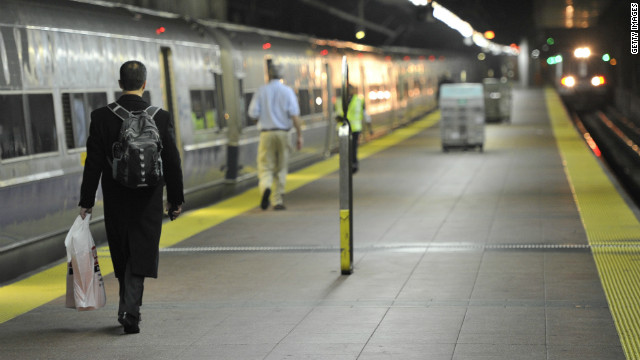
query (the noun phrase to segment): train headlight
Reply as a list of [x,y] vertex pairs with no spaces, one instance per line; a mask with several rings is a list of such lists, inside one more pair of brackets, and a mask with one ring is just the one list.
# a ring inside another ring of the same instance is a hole
[[590,57],[591,53],[591,50],[587,47],[581,47],[583,48],[579,48],[575,49],[574,54],[575,57],[578,58],[586,58]]
[[594,86],[599,86],[605,84],[605,78],[602,76],[593,76],[591,80],[591,84]]
[[571,87],[575,86],[576,82],[574,77],[572,76],[566,76],[561,79],[561,84],[565,86],[566,87]]

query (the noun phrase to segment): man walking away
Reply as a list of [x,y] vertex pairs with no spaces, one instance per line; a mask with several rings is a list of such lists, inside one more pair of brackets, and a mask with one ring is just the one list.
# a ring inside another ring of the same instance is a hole
[[124,332],[128,334],[139,332],[140,312],[145,277],[158,278],[159,244],[163,214],[163,188],[166,183],[168,204],[172,219],[180,215],[184,201],[181,161],[176,144],[174,125],[170,113],[161,109],[151,116],[152,120],[148,122],[160,141],[157,151],[162,160],[156,181],[133,187],[123,185],[112,176],[113,154],[114,144],[123,142],[120,134],[123,123],[122,116],[117,115],[115,109],[124,114],[139,114],[150,106],[142,98],[146,83],[146,68],[140,61],[128,61],[121,66],[119,84],[124,93],[115,103],[92,112],[89,136],[87,142],[87,154],[81,187],[80,214],[83,219],[93,208],[98,184],[101,180],[104,203],[104,215],[107,237],[115,274],[120,284],[118,320],[124,327]]
[[289,132],[293,125],[297,133],[296,145],[298,150],[302,149],[303,141],[301,126],[299,105],[294,90],[282,83],[282,67],[271,63],[268,68],[269,83],[259,88],[249,105],[248,115],[253,118],[258,119],[258,127],[260,131],[260,137],[258,151],[258,166],[259,188],[261,196],[260,207],[265,211],[269,206],[271,201],[270,197],[273,189],[273,201],[275,210],[285,210],[283,198],[288,170],[288,163],[290,143],[289,138]]

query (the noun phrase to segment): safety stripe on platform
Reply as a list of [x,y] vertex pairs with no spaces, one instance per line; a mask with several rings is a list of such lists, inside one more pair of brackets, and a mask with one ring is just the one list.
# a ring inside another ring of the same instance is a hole
[[[593,248],[587,244],[500,244],[456,243],[435,243],[413,244],[397,244],[378,244],[364,247],[356,246],[353,248],[359,252],[368,251],[429,252],[500,251],[504,250],[525,251],[541,251],[550,252],[573,251],[588,251]],[[316,246],[287,245],[283,246],[211,246],[179,247],[162,248],[159,252],[168,253],[183,253],[218,252],[222,253],[235,252],[332,252],[341,250],[341,246]],[[621,248],[626,248],[629,246],[605,245],[605,247]],[[636,250],[640,250],[639,246]]]
[[551,89],[546,89],[546,98],[549,115],[568,179],[587,235],[612,315],[627,359],[640,359],[640,264],[638,260],[640,255],[640,223],[613,185],[573,126],[556,92]]
[[[0,288],[0,324],[47,303],[65,294],[67,264],[63,263],[37,273],[25,279]],[[164,223],[160,243],[160,248],[166,248],[174,245],[216,225],[246,212],[258,206],[259,190],[255,187],[243,193],[205,208],[187,212],[180,217],[178,221]],[[427,128],[432,126],[438,122],[440,116],[439,111],[432,113],[417,121],[398,129],[387,135],[362,145],[359,149],[359,157],[362,159],[395,145]],[[290,192],[302,186],[327,175],[339,169],[339,156],[333,156],[329,158],[287,176],[286,192]],[[98,250],[99,262],[103,276],[110,274],[113,270],[107,247],[102,247]],[[74,221],[70,218],[69,225]]]

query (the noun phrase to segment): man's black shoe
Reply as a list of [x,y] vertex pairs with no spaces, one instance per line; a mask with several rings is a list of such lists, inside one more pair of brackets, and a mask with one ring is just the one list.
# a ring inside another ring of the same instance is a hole
[[274,210],[286,210],[286,207],[282,204],[278,204],[274,206]]
[[267,188],[263,193],[260,206],[262,210],[266,210],[269,206],[270,205],[270,201],[269,198],[271,193],[271,189],[269,188]]
[[127,334],[136,334],[140,332],[139,323],[139,318],[134,316],[130,314],[124,313],[121,318],[119,315],[118,321],[122,324],[124,328],[124,332]]
[[[126,313],[118,313],[118,321],[120,324],[124,326],[124,314]],[[138,317],[138,323],[140,323],[142,321],[141,316],[141,314],[139,314]]]

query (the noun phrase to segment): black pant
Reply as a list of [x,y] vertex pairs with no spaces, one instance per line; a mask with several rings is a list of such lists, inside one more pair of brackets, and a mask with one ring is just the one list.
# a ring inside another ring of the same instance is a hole
[[132,274],[131,269],[131,258],[127,262],[125,273],[123,278],[118,278],[119,284],[120,285],[119,292],[120,300],[118,313],[121,314],[126,313],[134,316],[135,317],[139,317],[140,311],[140,307],[142,304],[142,299],[144,288],[144,277]]
[[361,132],[352,132],[352,147],[351,151],[352,157],[352,167],[355,169],[359,168],[358,167],[358,162],[357,151],[359,143],[359,139]]

